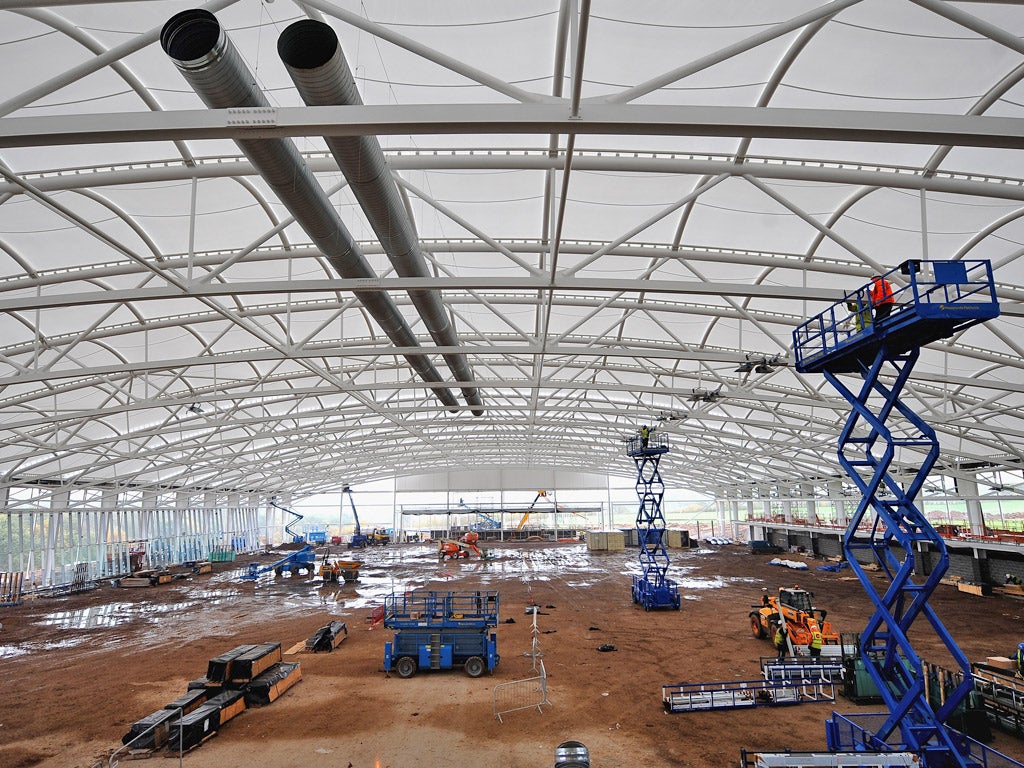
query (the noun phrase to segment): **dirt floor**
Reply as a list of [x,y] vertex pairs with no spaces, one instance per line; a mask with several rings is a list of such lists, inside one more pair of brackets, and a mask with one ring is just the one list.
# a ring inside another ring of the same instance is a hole
[[[278,641],[286,651],[332,620],[347,621],[349,637],[333,652],[285,656],[301,663],[302,681],[269,706],[247,710],[183,759],[190,768],[287,768],[313,765],[346,768],[441,768],[480,764],[513,768],[548,768],[558,743],[577,739],[588,746],[594,768],[642,765],[705,768],[739,765],[740,749],[824,750],[824,722],[832,713],[878,712],[878,705],[858,706],[848,701],[669,715],[662,707],[663,684],[750,680],[759,678],[759,658],[773,654],[768,641],[752,637],[747,614],[765,588],[794,584],[810,589],[840,631],[859,632],[869,614],[868,596],[849,571],[800,571],[769,565],[770,556],[748,555],[741,546],[671,550],[672,571],[684,597],[681,611],[645,612],[630,601],[630,575],[637,568],[637,552],[588,552],[583,544],[494,544],[495,559],[438,563],[434,545],[412,544],[366,550],[359,582],[332,586],[303,577],[266,577],[256,584],[237,579],[247,561],[217,565],[216,572],[149,588],[125,589],[106,584],[83,594],[26,600],[21,606],[0,609],[0,665],[5,690],[0,711],[0,768],[87,768],[110,756],[132,723],[185,693],[189,682],[205,675],[208,660],[241,644]],[[368,625],[371,610],[388,593],[412,589],[500,591],[500,623],[497,630],[501,661],[493,676],[471,679],[461,671],[421,672],[407,681],[381,671],[388,630]],[[1022,638],[1024,603],[1005,596],[979,597],[941,585],[931,603],[972,662],[1011,652]],[[533,600],[541,606],[536,637],[548,675],[549,706],[493,717],[492,692],[496,684],[531,677],[532,619],[524,610]],[[915,636],[915,646],[930,663],[948,664],[929,629]],[[1024,743],[1000,733],[989,745],[1018,759],[1024,758]],[[164,755],[149,760],[166,766]]]

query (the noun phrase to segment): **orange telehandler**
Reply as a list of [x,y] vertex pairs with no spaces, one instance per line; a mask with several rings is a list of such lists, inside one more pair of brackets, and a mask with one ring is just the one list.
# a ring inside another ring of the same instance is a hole
[[796,586],[791,588],[781,587],[777,597],[769,596],[766,588],[763,593],[761,604],[753,606],[749,614],[751,631],[755,638],[767,638],[773,641],[780,622],[785,621],[789,642],[793,645],[809,645],[815,632],[820,631],[824,645],[839,645],[840,639],[838,634],[826,619],[827,611],[814,607],[812,603],[813,594]]

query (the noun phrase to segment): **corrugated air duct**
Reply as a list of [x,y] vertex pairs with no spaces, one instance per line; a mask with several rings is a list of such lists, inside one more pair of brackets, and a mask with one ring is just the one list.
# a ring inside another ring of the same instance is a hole
[[[431,277],[410,218],[376,136],[368,135],[351,137],[325,137],[326,142],[396,271],[402,277]],[[363,103],[335,32],[328,24],[314,20],[302,20],[289,25],[278,38],[278,52],[305,103],[310,106],[359,105]],[[432,337],[439,346],[459,347],[459,340],[446,312],[439,289],[409,290],[410,296]],[[443,357],[456,379],[462,382],[473,382],[473,374],[465,354],[447,353]],[[463,386],[462,393],[468,404],[477,407],[472,413],[482,415],[482,403],[477,387]]]
[[[236,143],[341,277],[354,279],[379,277],[369,264],[290,139],[235,139]],[[256,86],[254,79],[214,15],[200,8],[176,14],[165,24],[161,34],[161,46],[207,106],[211,108],[271,107],[263,94]],[[354,290],[354,294],[396,346],[411,348],[421,345],[389,296],[382,292]],[[405,359],[450,411],[459,408],[456,399],[446,386],[439,372],[426,354],[407,354]]]

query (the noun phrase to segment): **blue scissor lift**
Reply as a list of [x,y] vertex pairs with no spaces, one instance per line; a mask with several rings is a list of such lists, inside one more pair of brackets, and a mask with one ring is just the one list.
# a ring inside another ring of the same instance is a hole
[[670,561],[664,542],[665,521],[661,506],[664,493],[664,485],[659,472],[659,464],[661,457],[669,452],[668,436],[651,433],[646,446],[638,435],[628,442],[627,455],[634,459],[637,471],[636,491],[640,502],[636,520],[640,551],[639,557],[642,574],[633,576],[632,599],[646,610],[661,608],[680,609],[681,602],[676,582],[666,577]]
[[[883,276],[893,284],[895,303],[890,316],[875,323],[857,323],[857,315],[864,317],[866,287],[855,292],[794,330],[796,369],[801,373],[821,372],[853,408],[840,434],[837,458],[863,496],[844,534],[843,553],[873,602],[874,612],[860,636],[860,654],[887,707],[888,714],[848,717],[835,714],[825,725],[830,750],[907,750],[918,754],[927,768],[976,765],[966,738],[943,725],[972,689],[971,665],[927,602],[948,567],[949,558],[943,541],[913,502],[940,453],[936,433],[900,397],[923,345],[953,335],[1000,314],[989,261],[908,261]],[[907,636],[912,623],[923,616],[963,671],[963,681],[935,711],[926,698],[924,669]],[[921,455],[920,467],[909,482],[900,483],[888,470],[897,453]],[[939,556],[930,574],[915,571],[915,549],[924,541]],[[890,583],[883,592],[877,590],[863,565],[864,560],[876,562]],[[837,375],[856,372],[863,380],[856,392],[846,386]]]

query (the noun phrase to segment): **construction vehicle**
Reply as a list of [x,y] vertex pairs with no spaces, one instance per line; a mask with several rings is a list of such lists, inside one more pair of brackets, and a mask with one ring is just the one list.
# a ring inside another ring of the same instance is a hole
[[450,669],[461,666],[470,677],[478,678],[486,671],[493,672],[499,661],[496,634],[488,631],[498,624],[499,595],[496,591],[439,592],[397,592],[385,598],[383,621],[385,627],[397,630],[391,641],[385,643],[384,668],[389,674],[393,668],[399,678],[410,678],[420,669]]
[[795,586],[790,588],[780,587],[778,597],[768,595],[766,589],[763,593],[761,604],[753,606],[749,614],[751,631],[755,638],[768,638],[774,641],[775,634],[781,623],[785,622],[790,647],[800,645],[809,646],[814,632],[820,632],[825,646],[838,646],[840,642],[839,635],[826,619],[827,612],[812,605],[813,593]]
[[354,520],[354,529],[352,537],[348,545],[351,548],[357,548],[361,549],[371,545],[371,538],[361,532],[361,527],[359,518],[352,494],[352,489],[346,484],[343,488],[343,494],[347,494],[352,511]]
[[313,547],[308,544],[301,549],[297,550],[269,565],[261,566],[257,563],[250,563],[246,572],[239,578],[249,581],[257,581],[262,574],[273,571],[277,577],[282,575],[287,569],[293,577],[301,571],[305,570],[310,577],[314,574],[316,557]]
[[358,570],[364,563],[361,561],[353,561],[339,560],[329,561],[325,559],[320,568],[320,575],[324,582],[353,582],[358,580]]
[[368,544],[374,546],[384,546],[390,543],[391,538],[384,528],[374,528],[367,538]]
[[439,547],[439,560],[443,561],[447,559],[451,560],[461,558],[468,558],[471,552],[475,553],[478,558],[485,559],[486,555],[477,545],[479,538],[479,534],[474,531],[470,531],[461,536],[458,541],[448,540],[441,541]]
[[305,535],[293,530],[293,526],[303,519],[303,516],[284,506],[276,503],[276,496],[270,498],[270,505],[291,515],[295,518],[285,525],[284,530],[287,535],[291,537],[291,543],[302,543],[306,540]]
[[537,494],[531,503],[518,524],[516,530],[521,531],[527,523],[534,507],[538,501],[543,498],[547,498],[548,493],[547,490],[538,490]]

